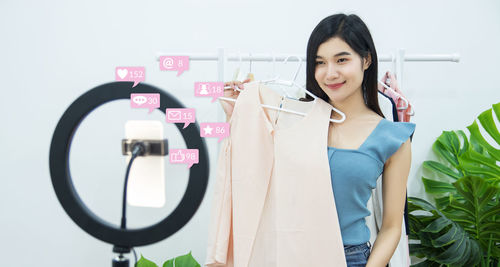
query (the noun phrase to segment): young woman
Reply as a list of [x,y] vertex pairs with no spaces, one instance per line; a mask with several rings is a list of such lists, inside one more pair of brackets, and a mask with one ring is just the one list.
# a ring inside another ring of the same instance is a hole
[[[415,125],[411,123],[392,122],[385,119],[378,105],[377,84],[377,55],[371,35],[367,27],[357,15],[336,14],[325,18],[313,30],[308,43],[307,52],[306,89],[346,114],[344,123],[330,123],[328,146],[332,184],[346,257],[347,266],[386,266],[393,254],[400,239],[405,200],[406,187],[411,159],[410,137],[413,133]],[[383,222],[372,249],[369,241],[370,233],[364,218],[370,214],[366,204],[381,172],[383,189]],[[220,101],[229,120],[234,106],[234,102]],[[225,90],[225,96],[236,98],[240,92],[234,90]],[[229,82],[225,85],[237,86],[243,89],[243,84],[250,80],[239,82]],[[334,112],[332,118],[340,119],[340,115]],[[308,94],[304,100],[313,100]]]

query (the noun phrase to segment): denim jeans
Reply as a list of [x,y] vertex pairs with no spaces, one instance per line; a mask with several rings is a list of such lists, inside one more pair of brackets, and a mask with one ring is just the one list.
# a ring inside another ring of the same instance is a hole
[[344,248],[347,266],[348,267],[365,267],[369,256],[370,256],[371,250],[371,244],[368,240],[368,242],[363,244],[357,245],[345,245]]

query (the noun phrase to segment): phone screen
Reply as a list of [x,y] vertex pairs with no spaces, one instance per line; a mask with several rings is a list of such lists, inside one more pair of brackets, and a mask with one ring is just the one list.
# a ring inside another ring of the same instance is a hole
[[[130,170],[127,191],[127,203],[132,206],[149,207],[154,207],[159,208],[165,206],[165,185],[164,164],[165,156],[150,156],[142,157],[138,156],[134,161]],[[133,121],[127,121],[125,125],[125,133],[126,139],[147,139],[160,140],[164,139],[163,134],[163,123],[153,120],[135,120]],[[127,165],[132,156],[128,155],[126,158]]]

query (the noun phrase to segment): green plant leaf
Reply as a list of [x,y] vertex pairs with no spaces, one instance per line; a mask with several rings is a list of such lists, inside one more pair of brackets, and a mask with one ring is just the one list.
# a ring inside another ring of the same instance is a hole
[[485,130],[493,139],[496,143],[500,145],[500,133],[494,122],[493,117],[493,111],[494,110],[490,109],[481,113],[478,117],[478,119]]
[[441,163],[434,161],[428,160],[430,161],[426,161],[423,163],[423,167],[429,170],[436,171],[436,172],[444,174],[456,180],[462,177],[461,173],[458,173],[450,168]]
[[500,160],[500,150],[497,149],[490,145],[484,138],[481,134],[479,130],[479,126],[475,120],[471,125],[467,126],[471,134],[471,139],[473,136],[475,141],[476,140],[491,156],[497,160]]
[[500,101],[499,103],[493,104],[492,107],[493,110],[496,115],[498,121],[500,121]]
[[143,257],[142,253],[141,256],[141,258],[137,262],[135,266],[136,267],[159,267],[155,263]]
[[467,175],[472,176],[478,176],[484,178],[494,177],[498,175],[499,171],[495,168],[491,168],[490,166],[484,164],[484,163],[480,165],[476,162],[459,159],[460,163]]
[[[443,235],[431,240],[431,244],[435,247],[441,247],[449,245],[457,240],[458,236],[458,235],[462,234],[459,228],[456,224],[452,224],[452,227]],[[449,219],[444,217],[444,218],[452,223]]]
[[453,184],[456,188],[461,194],[467,200],[471,203],[471,206],[475,206],[477,215],[490,201],[498,192],[499,190],[494,187],[487,184],[483,179],[477,177],[469,176],[458,180]]
[[414,197],[408,197],[408,199],[411,203],[411,204],[416,206],[426,211],[432,212],[433,211],[437,211],[437,210],[432,204],[425,200],[420,198]]
[[427,232],[436,233],[440,231],[445,227],[451,224],[452,222],[446,218],[442,217],[439,217],[422,230],[423,232]]
[[485,165],[491,168],[491,169],[495,169],[497,172],[500,171],[500,167],[496,165],[496,160],[490,156],[488,155],[482,154],[478,152],[471,148],[464,153],[459,157],[459,161],[461,160],[467,162],[475,163],[477,165]]
[[469,141],[470,141],[470,145],[471,149],[472,149],[477,152],[484,155],[488,155],[489,156],[486,151],[476,139],[473,135],[471,135]]
[[500,206],[494,206],[484,211],[482,215],[480,216],[479,221],[482,222],[486,221],[487,220],[496,215],[499,216],[500,216]]
[[180,267],[200,267],[200,264],[192,257],[191,250],[189,253],[183,256],[178,256],[180,257],[176,258],[176,264],[179,264]]
[[460,150],[460,142],[458,136],[455,132],[451,131],[443,131],[442,135],[438,138],[438,141],[442,142],[442,144],[446,147],[448,151],[455,155],[458,155]]
[[497,187],[500,186],[500,176],[495,176],[497,177],[485,178],[485,181],[492,185],[497,186]]
[[[408,208],[410,212],[409,216],[410,226],[410,239],[414,240],[417,236],[421,244],[410,244],[410,254],[422,258],[427,258],[427,262],[425,266],[432,266],[430,263],[454,265],[458,266],[465,261],[471,262],[471,265],[476,264],[481,259],[477,257],[475,249],[480,246],[471,244],[478,242],[472,239],[469,234],[458,224],[445,216],[445,213],[438,210],[430,203],[425,200],[414,197],[408,197]],[[422,215],[413,215],[418,211],[426,211],[432,214],[428,216]]]
[[464,260],[465,262],[466,263],[462,266],[471,266],[479,262],[480,262],[482,256],[482,252],[480,247],[478,243],[474,240],[469,239],[469,244],[468,248],[470,251],[469,258],[468,260]]
[[419,244],[409,244],[409,248],[412,253],[412,255],[414,255],[420,258],[426,257],[424,256],[428,254],[428,252],[429,248],[421,245]]
[[200,267],[200,264],[192,257],[191,250],[188,254],[179,256],[174,259],[171,259],[167,261],[163,264],[163,267]]
[[[475,218],[468,215],[464,215],[463,213],[456,210],[451,210],[449,211],[443,211],[443,214],[454,221],[455,222],[459,223],[461,225],[467,225],[465,226],[475,225],[476,221],[473,219]],[[463,227],[466,228],[468,227]]]
[[[475,266],[488,267],[499,264],[500,252],[500,151],[488,143],[479,128],[479,122],[493,141],[500,145],[500,132],[494,121],[493,114],[500,120],[500,103],[496,103],[492,108],[481,113],[475,121],[467,127],[470,133],[469,139],[463,130],[453,131],[443,131],[431,147],[438,157],[437,161],[425,161],[422,167],[435,173],[435,179],[421,178],[427,193],[434,194],[435,208],[429,202],[414,198],[408,198],[410,232],[409,237],[413,240],[419,240],[420,244],[411,247],[410,254],[427,260],[418,266]],[[451,185],[454,189],[450,187],[449,178],[456,180]]]
[[168,260],[165,262],[164,263],[162,266],[163,267],[174,267],[174,259],[169,259],[171,260]]
[[423,177],[422,178],[422,182],[423,180],[424,187],[427,193],[436,194],[448,193],[452,192],[456,192],[455,188],[452,184],[433,180]]
[[449,204],[449,196],[445,196],[441,197],[435,197],[435,199],[436,207],[440,210],[444,210]]
[[472,216],[473,218],[476,214],[474,212],[474,208],[470,202],[464,202],[455,201],[453,195],[450,195],[450,206],[455,209],[463,212],[468,216]]
[[496,240],[496,241],[500,240],[500,236],[498,234],[498,230],[497,232],[498,226],[498,224],[495,224],[494,228],[493,228],[490,230],[485,230],[480,233],[480,237],[483,239],[488,239],[489,241],[490,237],[492,240]]
[[497,247],[492,247],[491,255],[495,257],[497,260],[498,263],[498,258],[500,258],[500,249]]
[[447,264],[452,264],[457,263],[460,258],[463,254],[466,247],[467,238],[466,235],[465,231],[460,231],[454,240],[453,244],[449,247],[442,253],[434,258],[434,260],[440,263]]
[[469,143],[466,135],[463,130],[458,130],[458,134],[462,139],[460,140],[464,143],[463,144],[461,147],[461,151],[460,149],[459,156],[460,156],[464,153],[469,150]]
[[[499,208],[495,201],[492,204],[492,200],[499,195],[500,189],[497,187],[489,184],[480,177],[467,176],[458,180],[454,184],[460,194],[464,196],[464,201],[452,200],[450,206],[461,205],[473,207],[472,211],[474,216],[466,215],[472,219],[465,224],[467,231],[479,243],[482,250],[485,251],[491,250],[493,254],[494,256],[496,252],[495,246],[491,247],[488,240],[493,240],[500,236],[500,215],[498,215]],[[463,211],[460,210],[456,212],[448,214],[449,218],[463,225],[462,221],[457,219]]]
[[[435,142],[432,147],[434,152],[442,157],[447,160],[450,164],[456,168],[458,167],[459,163],[457,157],[449,150],[447,145],[443,144],[443,141],[439,141],[438,137],[438,141]],[[446,141],[446,138],[443,138],[444,142]]]
[[470,247],[470,240],[467,234],[465,237],[464,249],[462,254],[458,255],[458,259],[451,265],[454,266],[460,266],[464,263],[463,262],[469,259],[472,252],[471,248]]

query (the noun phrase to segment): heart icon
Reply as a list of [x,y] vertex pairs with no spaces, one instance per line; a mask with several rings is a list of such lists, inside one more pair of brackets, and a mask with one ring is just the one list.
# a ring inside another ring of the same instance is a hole
[[128,70],[126,69],[118,69],[117,72],[118,76],[122,79],[124,79],[128,73]]

